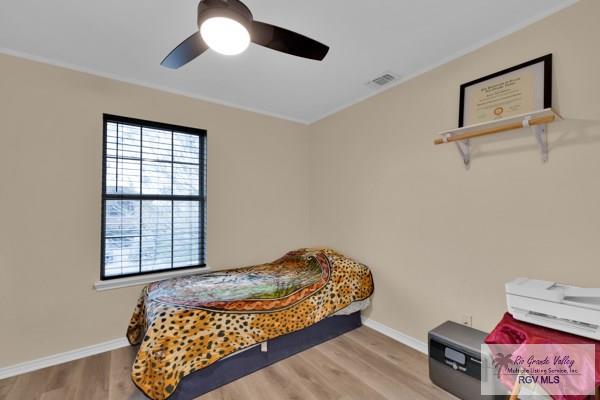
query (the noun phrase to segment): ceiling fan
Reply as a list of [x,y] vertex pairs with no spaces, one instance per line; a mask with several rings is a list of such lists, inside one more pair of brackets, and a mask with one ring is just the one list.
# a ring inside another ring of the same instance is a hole
[[251,11],[240,0],[202,0],[198,7],[198,23],[199,31],[190,36],[180,44],[161,62],[162,66],[173,69],[177,69],[193,60],[210,48],[222,54],[229,55],[239,54],[246,50],[251,42],[278,51],[296,56],[320,61],[324,59],[329,50],[328,46],[302,35],[286,29],[254,20]]

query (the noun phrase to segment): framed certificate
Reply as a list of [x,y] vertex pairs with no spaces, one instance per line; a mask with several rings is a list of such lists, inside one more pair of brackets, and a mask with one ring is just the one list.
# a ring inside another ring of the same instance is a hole
[[552,106],[552,53],[545,56],[461,85],[460,90],[460,102],[459,127],[467,126],[549,108]]

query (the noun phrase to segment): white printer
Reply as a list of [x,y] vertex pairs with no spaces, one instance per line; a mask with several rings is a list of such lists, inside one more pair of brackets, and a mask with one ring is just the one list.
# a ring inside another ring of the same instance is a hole
[[600,288],[582,288],[564,285],[554,282],[522,278],[518,278],[506,284],[506,293],[508,309],[515,319],[586,337],[600,341]]

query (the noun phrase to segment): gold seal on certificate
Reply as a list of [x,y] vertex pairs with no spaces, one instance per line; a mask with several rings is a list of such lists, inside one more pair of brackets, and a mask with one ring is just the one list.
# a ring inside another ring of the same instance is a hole
[[551,107],[551,86],[552,54],[543,57],[461,85],[460,110],[459,127],[467,126],[527,113]]

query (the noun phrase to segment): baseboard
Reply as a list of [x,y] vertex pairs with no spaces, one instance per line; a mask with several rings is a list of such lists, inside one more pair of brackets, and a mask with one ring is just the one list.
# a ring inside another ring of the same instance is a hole
[[[110,351],[120,348],[130,346],[126,338],[117,339],[49,356],[3,368],[0,368],[0,379],[4,379],[41,369]],[[405,345],[425,354],[428,353],[427,344],[421,341],[378,322],[370,319],[363,318],[362,323],[366,326],[379,332]]]
[[0,379],[4,379],[41,369],[75,360],[129,346],[129,342],[125,337],[117,339],[65,352],[14,365],[8,367],[0,368]]
[[428,347],[426,343],[419,340],[396,330],[383,324],[373,320],[363,318],[362,323],[366,326],[379,332],[397,341],[422,353],[427,354],[428,352]]

